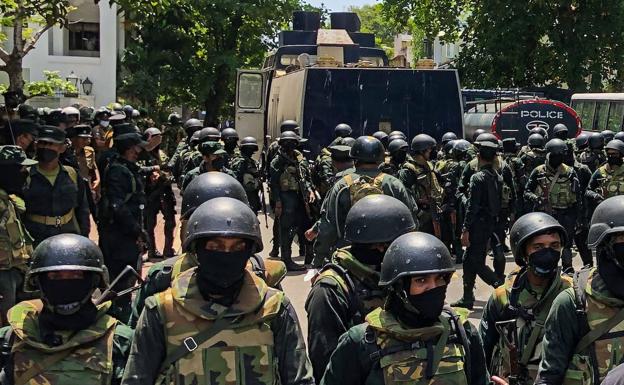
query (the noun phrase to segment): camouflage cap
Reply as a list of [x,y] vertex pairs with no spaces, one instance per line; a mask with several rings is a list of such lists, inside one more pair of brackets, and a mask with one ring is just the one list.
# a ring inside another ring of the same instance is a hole
[[227,152],[223,150],[223,145],[219,142],[203,142],[205,143],[201,143],[199,147],[199,151],[204,155],[220,155],[227,154]]
[[34,160],[28,158],[22,148],[18,146],[10,145],[0,146],[0,165],[18,165],[29,166],[37,164],[38,162]]

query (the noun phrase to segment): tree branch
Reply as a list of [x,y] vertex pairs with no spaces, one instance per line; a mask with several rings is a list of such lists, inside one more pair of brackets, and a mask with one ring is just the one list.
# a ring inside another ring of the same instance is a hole
[[1,45],[0,47],[0,60],[4,61],[5,65],[6,64],[10,61],[10,55]]
[[52,25],[47,25],[35,33],[29,40],[23,50],[23,55],[25,55],[31,50],[36,47],[35,46],[36,42],[40,39],[42,35],[52,27]]

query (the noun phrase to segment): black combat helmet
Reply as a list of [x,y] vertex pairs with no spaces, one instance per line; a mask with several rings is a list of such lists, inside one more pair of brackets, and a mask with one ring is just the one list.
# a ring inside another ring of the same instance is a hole
[[527,142],[528,146],[531,148],[544,148],[545,143],[545,139],[542,135],[535,133],[530,135],[529,136]]
[[407,136],[403,132],[399,130],[394,130],[396,131],[392,131],[389,135],[389,141],[391,140],[390,137],[397,136],[402,138],[402,139],[407,141]]
[[336,126],[334,130],[335,136],[338,137],[344,138],[350,136],[352,132],[352,129],[348,124],[342,123]]
[[355,138],[351,137],[345,137],[347,138],[343,138],[342,143],[343,146],[352,147],[354,144],[356,140]]
[[589,136],[588,143],[589,148],[593,150],[602,150],[604,146],[605,142],[605,138],[604,137],[601,133],[595,132]]
[[482,145],[486,143],[491,143],[496,145],[496,147],[499,147],[499,141],[497,137],[494,134],[490,133],[482,133],[475,139],[474,143],[478,145]]
[[612,140],[614,139],[615,134],[613,131],[609,130],[603,130],[601,133],[604,139],[604,143],[606,144]]
[[300,139],[300,137],[295,132],[291,131],[283,131],[278,139],[278,143],[282,144],[289,141],[294,142],[298,144]]
[[162,133],[158,128],[154,127],[149,127],[151,128],[147,128],[144,132],[144,137],[146,138],[150,138],[154,136],[162,135]]
[[210,200],[200,205],[189,218],[184,240],[183,247],[185,251],[194,251],[196,241],[203,238],[220,237],[238,237],[249,240],[253,242],[252,252],[262,252],[263,246],[258,218],[251,208],[240,200],[227,197],[218,197]]
[[[575,145],[577,150],[581,150],[586,148],[588,146],[589,140],[589,136],[587,133],[583,132],[577,136],[575,140]],[[624,132],[622,132],[623,136],[624,139]]]
[[442,147],[442,148],[445,154],[450,154],[451,151],[454,145],[455,140],[453,140],[446,142]]
[[291,131],[295,132],[299,135],[299,125],[296,121],[292,120],[284,120],[280,125],[280,133],[282,133],[286,131]]
[[624,155],[624,142],[618,139],[614,139],[605,145],[605,150],[610,149],[611,149],[618,151],[623,157]]
[[550,154],[562,155],[566,154],[568,149],[566,143],[562,140],[557,138],[553,138],[546,143],[545,148],[546,152]]
[[126,105],[124,106],[123,106],[122,110],[125,114],[127,118],[132,117],[134,109],[131,105]]
[[381,142],[372,136],[361,136],[357,138],[350,151],[350,157],[355,160],[364,163],[374,163],[378,164],[382,162],[385,154],[385,150]]
[[546,141],[548,138],[548,133],[546,129],[542,127],[535,127],[530,130],[529,129],[529,134],[537,134],[541,135]]
[[503,152],[509,154],[514,154],[516,153],[518,148],[518,144],[515,139],[516,138],[506,138],[501,142],[503,142],[502,149],[503,147]]
[[202,143],[208,141],[218,141],[221,139],[221,135],[220,131],[216,128],[212,127],[205,127],[200,130],[199,140],[201,144]]
[[516,264],[520,266],[526,266],[526,261],[525,248],[526,242],[535,236],[555,231],[559,233],[561,240],[561,244],[566,244],[567,235],[564,228],[558,221],[548,214],[541,212],[532,212],[522,216],[515,222],[510,231],[510,238],[511,248]]
[[373,134],[372,136],[381,141],[384,146],[384,147],[388,147],[388,136],[389,136],[386,132],[382,131],[378,131],[374,133]]
[[442,136],[441,141],[441,142],[443,145],[450,141],[456,140],[458,139],[456,134],[452,132],[447,132]]
[[451,151],[452,155],[453,155],[454,159],[459,160],[463,158],[469,150],[471,147],[471,143],[464,139],[458,139],[460,140],[453,141],[453,147]]
[[108,281],[108,276],[107,272],[103,266],[103,256],[101,251],[95,243],[87,238],[79,235],[67,233],[53,236],[46,239],[39,244],[35,249],[32,256],[30,268],[26,274],[24,287],[26,291],[33,292],[39,290],[39,286],[37,282],[38,276],[41,274],[54,271],[79,271],[92,272],[94,277],[98,277],[94,282],[94,287],[106,288]]
[[608,241],[609,235],[617,233],[624,232],[624,195],[619,195],[607,199],[600,203],[595,209],[591,219],[587,243],[590,248],[594,250],[604,245],[604,242]]
[[390,155],[394,155],[400,151],[407,151],[409,147],[408,143],[405,140],[401,139],[396,139],[389,143],[388,147],[388,151]]
[[568,131],[569,131],[566,125],[561,123],[557,124],[553,127],[553,133],[554,137],[561,139],[566,139],[568,136]]
[[614,137],[614,139],[616,139],[620,140],[624,142],[624,131],[619,131],[621,132],[616,133]]
[[393,241],[386,252],[382,263],[380,277],[379,286],[391,286],[403,277],[408,277],[412,276],[436,273],[452,273],[456,270],[450,253],[442,241],[430,234],[419,232],[410,232],[399,237]]
[[345,228],[344,237],[346,241],[359,244],[388,243],[395,239],[401,235],[415,230],[416,226],[409,208],[403,203],[397,199],[386,195],[377,194],[367,196],[358,201],[352,206],[347,215],[345,222]]
[[248,205],[247,194],[242,186],[236,179],[229,175],[221,172],[213,171],[200,174],[190,182],[184,191],[182,199],[181,210],[181,218],[188,219],[195,209],[208,200],[220,197],[228,197],[236,199]]
[[412,140],[411,145],[411,149],[413,153],[419,153],[435,147],[437,144],[436,140],[432,137],[426,134],[417,134]]
[[203,125],[201,121],[200,120],[195,118],[191,118],[186,121],[183,126],[184,129],[188,136],[195,132],[202,129]]
[[479,136],[480,135],[487,132],[483,129],[476,129],[472,136],[472,142],[475,142]]
[[259,148],[256,138],[255,138],[251,136],[246,136],[248,137],[245,137],[240,141],[239,146],[241,149],[246,148],[253,148],[256,152]]
[[221,131],[221,138],[225,141],[230,140],[237,141],[239,140],[239,136],[236,130],[232,128],[226,128]]
[[200,141],[200,133],[202,133],[198,130],[199,131],[195,131],[191,136],[190,140],[189,140],[191,145],[195,145],[199,143]]

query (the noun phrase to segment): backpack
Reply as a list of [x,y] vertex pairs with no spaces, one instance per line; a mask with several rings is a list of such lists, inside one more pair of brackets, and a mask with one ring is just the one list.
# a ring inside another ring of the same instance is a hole
[[[357,202],[367,196],[377,194],[383,194],[382,183],[386,175],[383,173],[379,173],[375,178],[363,175],[350,174],[343,177],[348,187],[352,206]],[[354,179],[354,175],[357,177]]]

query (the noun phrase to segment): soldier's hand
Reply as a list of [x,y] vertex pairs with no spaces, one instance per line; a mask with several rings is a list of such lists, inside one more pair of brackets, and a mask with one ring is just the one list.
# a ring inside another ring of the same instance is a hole
[[498,385],[509,385],[507,381],[506,381],[500,377],[496,376],[492,376],[491,379],[493,384]]
[[279,218],[282,214],[282,203],[280,202],[276,202],[275,206],[274,211],[275,216]]
[[304,234],[307,241],[312,242],[318,235],[318,231],[316,231],[312,228],[310,228]]
[[462,232],[461,237],[461,243],[463,247],[469,247],[470,245],[469,235],[469,231],[466,230]]
[[314,203],[316,199],[315,195],[313,191],[311,191],[309,192],[308,201],[310,203]]

